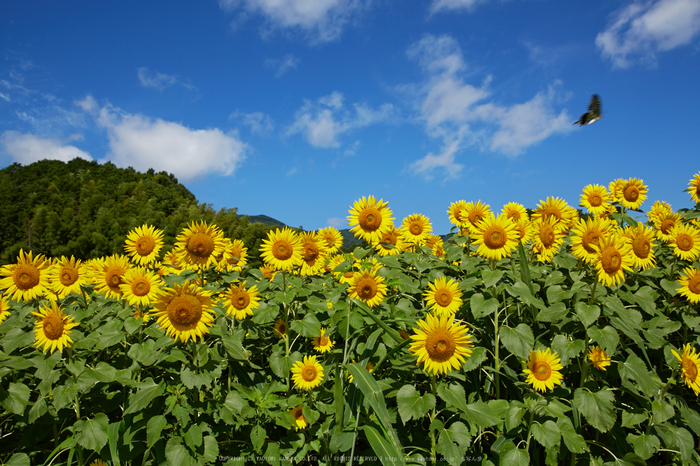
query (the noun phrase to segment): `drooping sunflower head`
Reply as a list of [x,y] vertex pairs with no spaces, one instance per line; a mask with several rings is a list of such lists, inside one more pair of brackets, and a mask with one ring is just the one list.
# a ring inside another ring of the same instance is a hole
[[282,230],[277,229],[273,231],[268,232],[268,236],[260,248],[261,255],[266,264],[272,267],[276,270],[291,270],[296,266],[300,266],[303,262],[303,247],[298,235],[285,226]]
[[624,229],[622,233],[623,238],[627,240],[631,247],[633,266],[643,270],[654,267],[656,262],[653,242],[655,237],[653,229],[639,222],[636,227],[630,226]]
[[626,270],[631,271],[634,261],[632,257],[631,247],[622,236],[615,233],[612,233],[601,239],[598,248],[598,257],[595,263],[598,279],[599,281],[607,286],[614,286],[625,281],[624,272]]
[[685,191],[689,192],[692,200],[697,203],[700,203],[700,172],[696,174],[690,181],[688,187]]
[[130,305],[135,306],[147,306],[156,301],[162,293],[163,283],[159,275],[143,267],[134,267],[126,271],[123,277],[123,284],[119,285],[123,298],[127,300]]
[[129,269],[131,265],[127,256],[115,254],[105,259],[102,265],[102,270],[97,274],[93,276],[93,282],[95,285],[95,293],[103,294],[108,298],[117,299],[121,297],[122,291],[120,287],[124,282],[123,277]]
[[275,335],[279,338],[284,338],[287,334],[287,326],[284,320],[282,319],[278,319],[275,324],[274,327],[274,331]]
[[463,227],[467,227],[469,223],[468,208],[466,201],[460,200],[452,203],[449,207],[447,212],[449,217],[449,219],[452,224],[461,228]]
[[125,245],[125,251],[136,264],[145,266],[157,261],[161,250],[163,247],[163,231],[147,224],[135,228],[127,234]]
[[547,389],[553,390],[555,384],[560,385],[564,376],[558,371],[564,368],[560,363],[560,358],[556,352],[552,352],[549,347],[545,350],[530,351],[529,358],[523,371],[527,376],[526,382],[531,385],[536,390],[544,393]]
[[301,404],[292,409],[288,412],[295,418],[295,423],[292,427],[296,429],[294,430],[304,429],[308,426],[308,422],[303,414],[303,406]]
[[56,294],[59,299],[64,299],[70,292],[80,293],[81,287],[87,283],[86,270],[81,260],[76,259],[72,256],[69,258],[63,256],[48,269],[48,276],[51,290]]
[[348,223],[352,227],[350,231],[357,237],[371,244],[375,243],[379,238],[393,223],[392,211],[388,207],[388,203],[380,199],[378,202],[374,196],[368,196],[354,202],[353,207],[349,210]]
[[326,250],[327,254],[334,254],[339,251],[343,244],[343,239],[342,235],[339,230],[330,226],[325,228],[318,230],[317,235],[324,241],[326,245]]
[[174,247],[181,261],[187,266],[194,269],[205,269],[215,264],[218,257],[222,257],[225,249],[225,243],[223,233],[216,225],[209,225],[204,221],[193,222],[176,237],[176,242]]
[[609,220],[598,217],[599,218],[590,218],[584,221],[582,218],[572,230],[573,235],[571,239],[572,253],[577,257],[589,264],[593,264],[597,258],[600,240],[611,232],[613,225]]
[[595,215],[600,215],[605,213],[611,205],[612,199],[607,189],[603,186],[596,184],[595,185],[589,184],[583,190],[580,200],[580,205],[588,210],[588,212]]
[[474,243],[478,245],[477,254],[487,259],[498,261],[510,255],[514,249],[518,247],[519,234],[514,223],[502,214],[497,217],[490,214],[476,225],[476,229],[472,234],[474,239]]
[[231,285],[228,291],[225,295],[222,303],[226,310],[227,315],[234,317],[238,320],[243,320],[247,317],[253,315],[253,311],[259,307],[260,301],[259,292],[255,284],[246,290],[245,283],[237,285]]
[[247,264],[248,250],[242,240],[236,239],[232,241],[228,238],[224,238],[224,242],[225,246],[221,257],[217,258],[218,261],[215,269],[219,271],[228,271],[226,272],[241,271]]
[[401,229],[398,229],[392,224],[390,228],[384,233],[381,236],[377,243],[373,244],[373,246],[380,256],[384,256],[397,255],[404,251],[408,245],[405,241]]
[[417,365],[424,364],[423,370],[435,374],[446,373],[454,369],[459,369],[467,357],[471,356],[473,344],[467,327],[459,322],[455,321],[452,314],[437,316],[429,313],[425,319],[417,322],[418,328],[414,328],[414,334],[410,338],[414,340],[410,345],[410,350],[417,358]]
[[430,220],[425,216],[421,214],[412,214],[402,220],[401,233],[405,242],[411,245],[417,245],[419,246],[424,245],[427,238],[432,232],[432,226]]
[[429,289],[424,292],[424,299],[433,312],[438,316],[447,315],[454,317],[455,313],[458,311],[462,304],[462,293],[457,282],[453,278],[448,281],[446,277],[442,276],[437,278],[433,283],[429,283]]
[[501,214],[506,217],[514,223],[517,223],[523,220],[529,220],[529,216],[525,207],[521,204],[514,202],[510,202],[504,205]]
[[311,276],[319,274],[324,270],[325,258],[327,254],[327,249],[326,242],[317,234],[313,232],[304,232],[299,235],[299,239],[302,247],[302,257],[303,261],[301,265],[300,274],[304,276]]
[[35,317],[35,341],[34,346],[38,348],[43,347],[45,353],[48,349],[52,354],[57,348],[61,354],[64,347],[70,347],[72,340],[70,337],[71,329],[80,324],[73,322],[73,316],[65,315],[55,301],[40,307],[38,312],[31,312]]
[[315,350],[321,353],[329,352],[333,347],[335,343],[329,336],[325,334],[328,330],[327,328],[321,328],[319,336],[313,338],[312,342]]
[[214,315],[211,309],[211,291],[204,290],[190,282],[186,282],[181,286],[175,283],[172,288],[167,288],[156,304],[153,312],[161,329],[165,330],[167,335],[176,340],[178,339],[185,344],[189,339],[196,340],[198,336],[203,339],[205,333],[209,333],[209,327],[214,323]]
[[647,197],[648,188],[643,183],[643,181],[635,178],[631,178],[625,182],[621,190],[621,196],[619,200],[624,207],[628,209],[638,209],[643,203]]
[[698,379],[698,375],[700,372],[700,357],[693,347],[689,344],[684,344],[682,355],[679,355],[675,350],[671,350],[674,356],[679,360],[680,364],[681,373],[686,385],[690,388],[692,388],[696,396],[700,395],[700,379]]
[[515,224],[516,230],[518,234],[518,238],[520,242],[524,245],[532,241],[535,234],[536,233],[532,223],[528,220],[521,220]]
[[0,294],[0,323],[4,322],[10,315],[10,309],[9,298]]
[[4,278],[0,279],[0,290],[6,290],[5,294],[12,297],[13,301],[18,301],[22,300],[28,302],[46,295],[49,285],[48,270],[51,264],[42,253],[34,257],[31,251],[26,253],[21,249],[18,256],[17,263],[3,266],[0,269],[0,273]]
[[304,390],[310,390],[320,385],[324,377],[324,369],[316,360],[316,356],[304,356],[302,361],[297,361],[293,366],[291,370],[292,374],[292,379],[296,388]]
[[364,270],[353,274],[352,280],[348,289],[349,298],[358,299],[364,302],[367,306],[372,307],[376,306],[382,302],[386,295],[387,291],[387,286],[383,283],[384,278],[371,271]]
[[591,363],[596,369],[606,371],[606,367],[611,366],[611,359],[607,354],[601,347],[597,346],[593,346],[589,352],[588,357]]
[[692,267],[688,267],[683,270],[683,275],[680,276],[678,280],[681,286],[677,291],[689,301],[694,304],[700,303],[700,270]]
[[700,254],[700,230],[690,225],[678,223],[671,232],[672,240],[669,244],[674,248],[674,254],[682,260],[693,261],[697,259]]

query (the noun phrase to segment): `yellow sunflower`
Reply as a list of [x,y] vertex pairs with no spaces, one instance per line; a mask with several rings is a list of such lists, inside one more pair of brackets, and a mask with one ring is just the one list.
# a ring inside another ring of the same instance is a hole
[[304,356],[302,361],[297,361],[293,366],[291,370],[292,374],[292,379],[294,383],[295,387],[305,390],[310,390],[320,385],[323,380],[324,374],[323,368],[316,360],[316,356]]
[[532,249],[537,255],[539,262],[548,262],[552,260],[555,254],[563,243],[566,235],[566,227],[553,216],[542,217],[532,222],[532,226],[534,231]]
[[553,390],[555,384],[560,385],[564,376],[558,371],[564,367],[560,364],[560,359],[557,353],[548,348],[544,351],[539,349],[536,351],[530,351],[528,360],[526,363],[526,367],[523,371],[527,376],[526,382],[532,385],[536,390],[544,393],[547,389]]
[[172,274],[180,275],[185,269],[183,263],[178,255],[177,251],[173,249],[165,255],[163,261],[159,264],[158,268],[158,272],[159,276],[163,277]]
[[296,407],[288,411],[293,416],[295,420],[295,424],[293,426],[295,430],[304,429],[308,426],[308,422],[303,414],[303,405],[300,404]]
[[476,229],[472,234],[475,244],[478,245],[477,254],[487,259],[498,261],[510,255],[514,249],[518,247],[519,234],[515,224],[502,214],[496,218],[492,213],[476,225]]
[[515,223],[517,223],[523,220],[529,220],[529,216],[525,207],[521,204],[514,202],[506,203],[500,213],[505,216],[510,220]]
[[17,263],[3,266],[0,269],[0,274],[6,278],[0,279],[0,290],[5,290],[4,294],[12,297],[13,300],[18,302],[22,300],[26,302],[45,296],[48,290],[49,284],[49,277],[48,270],[51,264],[42,253],[33,258],[32,252],[26,253],[21,249],[18,256]]
[[611,366],[611,359],[607,354],[601,347],[597,346],[593,346],[589,352],[588,357],[592,364],[596,369],[606,371],[606,367]]
[[318,230],[317,235],[324,241],[326,245],[326,254],[334,254],[338,252],[343,245],[343,238],[341,233],[335,228],[330,226],[325,228]]
[[491,214],[490,206],[480,200],[475,203],[473,202],[468,202],[463,210],[466,214],[467,222],[465,226],[470,234],[477,231],[477,224],[487,217]]
[[609,234],[612,228],[612,223],[606,219],[596,218],[585,220],[581,219],[572,230],[571,245],[571,251],[574,255],[588,264],[592,264],[597,260],[598,254],[597,246],[599,245],[602,238]]
[[273,279],[276,274],[276,272],[274,268],[268,265],[264,265],[260,267],[259,268],[259,269],[262,273],[264,278],[270,281],[274,280]]
[[108,466],[106,462],[100,459],[98,459],[94,461],[88,466]]
[[583,190],[583,192],[580,198],[580,205],[588,210],[588,212],[594,215],[598,215],[605,214],[611,205],[612,199],[607,189],[603,186],[597,184],[593,185],[589,184]]
[[631,246],[619,235],[613,233],[608,236],[601,239],[598,247],[599,253],[595,265],[599,281],[607,286],[614,286],[625,281],[624,270],[631,271],[634,262],[632,257]]
[[355,272],[348,288],[348,294],[350,298],[358,299],[364,302],[367,306],[372,307],[376,306],[383,301],[386,295],[387,287],[383,282],[384,278],[377,275],[374,271],[366,271]]
[[673,348],[671,351],[675,357],[679,360],[681,368],[681,374],[685,382],[685,384],[695,392],[696,396],[700,395],[700,380],[698,380],[698,375],[700,372],[700,357],[693,347],[689,344],[684,344],[682,355],[679,355]]
[[76,259],[72,256],[69,258],[63,256],[57,262],[50,266],[48,270],[49,286],[59,299],[64,299],[70,292],[81,293],[81,286],[87,284],[86,270],[81,260]]
[[405,242],[411,245],[417,245],[419,246],[424,245],[428,236],[432,231],[432,226],[428,218],[421,214],[412,214],[405,218],[404,219],[401,226],[401,233]]
[[653,246],[654,234],[653,229],[639,222],[636,227],[629,226],[622,231],[622,236],[629,242],[632,252],[633,266],[643,270],[654,267],[655,265],[655,255]]
[[526,219],[516,222],[515,225],[519,240],[523,245],[526,244],[532,240],[536,232],[531,222]]
[[398,255],[405,250],[407,246],[402,235],[401,229],[397,229],[393,224],[386,232],[382,234],[378,242],[373,244],[373,246],[380,256]]
[[695,174],[693,178],[690,180],[689,185],[686,191],[689,192],[692,200],[697,203],[700,203],[700,172]]
[[133,267],[126,272],[122,278],[123,282],[119,287],[122,293],[123,298],[132,306],[140,306],[145,307],[156,301],[162,293],[163,283],[159,275],[143,267]]
[[269,232],[267,238],[260,247],[260,252],[266,264],[277,270],[291,270],[296,266],[300,266],[303,262],[303,247],[297,234],[287,227],[285,227],[281,230],[277,229]]
[[10,315],[10,309],[9,298],[0,294],[0,323],[4,322]]
[[626,184],[626,180],[622,179],[615,179],[609,183],[608,190],[610,194],[611,198],[614,203],[620,204],[623,197],[623,190]]
[[671,205],[668,202],[656,200],[647,214],[648,221],[655,224],[660,220],[658,219],[661,214],[673,214],[673,210]]
[[303,261],[299,273],[304,276],[311,276],[320,274],[324,269],[325,261],[325,257],[327,253],[327,249],[326,242],[317,234],[313,232],[304,232],[299,235],[299,240],[302,247],[302,257]]
[[259,292],[256,285],[246,289],[244,283],[237,285],[231,285],[222,302],[226,309],[227,315],[234,317],[238,320],[243,320],[248,316],[253,316],[253,310],[258,308],[260,304]]
[[350,231],[357,237],[371,244],[375,243],[380,239],[381,235],[387,231],[393,223],[392,211],[388,207],[388,203],[380,199],[378,202],[373,195],[368,197],[363,197],[359,200],[354,202],[353,206],[349,211],[348,222],[351,227]]
[[467,327],[454,319],[453,314],[438,316],[429,313],[424,320],[419,320],[417,324],[419,328],[414,328],[414,334],[410,337],[415,341],[410,344],[410,351],[418,358],[416,364],[424,363],[424,371],[435,374],[446,373],[454,369],[459,369],[467,357],[471,356],[473,345]]
[[457,282],[452,279],[448,280],[443,276],[436,279],[433,283],[429,283],[429,289],[424,292],[424,299],[433,312],[439,316],[446,315],[453,316],[458,311],[462,304],[462,293]]
[[241,271],[247,264],[247,254],[248,250],[245,246],[244,242],[238,239],[232,241],[228,238],[224,238],[224,249],[220,258],[219,256],[215,270],[228,272]]
[[620,202],[626,209],[638,209],[646,199],[648,190],[641,179],[632,178],[627,180],[622,188],[621,193]]
[[176,242],[174,248],[181,262],[188,267],[196,269],[205,269],[213,265],[217,262],[217,257],[221,257],[225,250],[225,243],[223,233],[216,225],[209,225],[204,221],[199,222],[193,222],[176,237]]
[[61,354],[64,347],[68,348],[72,342],[70,337],[71,329],[80,324],[73,322],[73,316],[65,315],[62,310],[54,301],[46,305],[42,305],[38,312],[31,312],[36,317],[35,324],[35,337],[36,341],[33,345],[38,348],[42,346],[45,353],[49,349],[52,355],[57,348]]
[[547,197],[545,201],[541,201],[537,208],[533,212],[531,219],[533,221],[550,218],[562,223],[568,227],[574,224],[578,216],[577,211],[570,206],[563,200],[559,198]]
[[700,302],[700,270],[690,267],[683,269],[684,276],[683,274],[678,280],[681,286],[677,291],[682,295],[686,297],[691,303],[696,304]]
[[319,336],[313,338],[312,342],[315,350],[321,353],[329,352],[333,347],[335,343],[329,336],[325,335],[325,332],[329,329],[325,328],[321,328]]
[[130,267],[130,263],[128,257],[123,255],[112,255],[104,260],[100,271],[93,276],[93,282],[95,285],[95,292],[99,294],[103,294],[108,298],[119,299],[122,292],[120,285],[124,284],[123,278]]
[[145,266],[157,261],[160,252],[163,247],[163,231],[147,224],[135,228],[127,234],[127,238],[125,242],[125,251],[136,264]]
[[452,203],[449,207],[447,212],[449,217],[450,222],[457,227],[464,228],[468,227],[469,221],[468,213],[469,214],[467,202],[463,200],[461,200]]
[[438,235],[430,234],[426,239],[425,246],[430,248],[433,255],[437,257],[442,257],[445,253],[443,247],[444,246],[442,238]]
[[671,213],[662,212],[655,217],[654,226],[656,230],[656,237],[666,243],[670,243],[673,239],[673,231],[677,225],[681,224],[681,218],[677,213],[669,212]]
[[279,338],[284,338],[287,334],[287,326],[284,320],[280,318],[276,322],[274,326],[274,331],[275,335]]
[[693,261],[700,255],[700,230],[689,225],[680,223],[675,226],[671,232],[672,239],[669,244],[669,245],[674,247],[674,254],[682,260]]
[[175,340],[180,339],[181,343],[186,343],[190,338],[195,342],[198,336],[203,339],[205,333],[209,333],[209,327],[213,324],[215,316],[211,310],[211,291],[204,290],[189,282],[185,282],[182,286],[174,284],[172,288],[167,288],[156,304],[153,314],[157,319],[160,328],[165,330],[167,335]]

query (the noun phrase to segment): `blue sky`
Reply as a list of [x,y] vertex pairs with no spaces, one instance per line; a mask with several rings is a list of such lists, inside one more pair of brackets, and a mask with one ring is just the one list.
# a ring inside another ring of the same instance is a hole
[[[266,214],[292,226],[346,228],[348,211],[355,200],[371,194],[388,202],[398,223],[413,212],[428,215],[437,234],[449,232],[448,207],[454,200],[483,201],[496,211],[511,200],[532,208],[550,195],[577,207],[584,186],[632,177],[643,179],[651,191],[643,209],[661,198],[677,209],[692,206],[684,190],[700,165],[700,0],[668,0],[567,2],[548,0],[351,0],[89,1],[49,2],[12,0],[0,2],[0,167],[48,158],[68,160],[76,156],[142,170],[170,171],[202,202],[252,215]],[[573,126],[595,92],[601,96],[604,118],[589,127]]]

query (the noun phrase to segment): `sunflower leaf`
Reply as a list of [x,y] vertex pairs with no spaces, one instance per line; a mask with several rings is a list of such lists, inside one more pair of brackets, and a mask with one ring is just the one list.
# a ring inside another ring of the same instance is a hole
[[589,338],[600,345],[605,350],[608,355],[612,355],[615,351],[619,342],[619,335],[615,329],[609,325],[601,329],[594,327],[589,327],[586,332]]
[[166,419],[164,415],[155,415],[149,419],[147,425],[147,447],[150,448],[155,445],[157,441],[161,439],[161,433],[167,424]]
[[564,443],[569,451],[576,454],[588,451],[588,446],[583,436],[577,433],[574,428],[571,421],[568,417],[562,417],[557,419],[557,425]]
[[447,406],[454,406],[464,413],[468,412],[467,408],[465,388],[462,385],[457,383],[448,385],[443,382],[438,385],[437,394],[442,400],[446,402]]
[[404,425],[411,419],[417,420],[426,415],[429,411],[435,407],[436,400],[434,395],[427,393],[421,396],[413,385],[405,385],[397,392],[397,398],[398,410]]
[[75,423],[74,429],[77,442],[82,446],[90,450],[99,451],[107,444],[108,438],[107,430],[109,422],[107,415],[103,413],[97,413],[94,419],[80,420]]
[[25,385],[21,383],[16,383],[11,385],[7,390],[8,396],[2,401],[2,406],[8,411],[18,415],[22,415],[29,401],[30,395],[30,389]]
[[526,359],[533,347],[535,339],[532,330],[527,324],[522,323],[514,328],[503,326],[499,329],[499,335],[504,346],[509,351],[516,356],[522,359]]
[[267,435],[266,431],[263,427],[259,425],[255,425],[251,430],[250,436],[252,444],[256,452],[260,453],[264,444]]
[[616,418],[613,402],[615,398],[613,392],[609,389],[605,388],[597,392],[592,392],[583,388],[577,388],[574,394],[574,402],[577,408],[592,426],[602,432],[606,432],[611,429],[615,422]]
[[169,439],[165,448],[165,454],[168,464],[175,464],[183,466],[197,466],[198,464],[197,460],[193,457],[188,450],[182,443],[182,437],[174,436]]
[[142,382],[135,384],[138,391],[135,393],[130,394],[129,398],[128,407],[124,413],[125,415],[137,412],[148,406],[154,399],[162,394],[165,388],[163,384],[156,384],[151,377]]
[[384,465],[405,465],[404,456],[401,451],[393,442],[389,440],[377,430],[374,426],[368,424],[361,427],[364,431],[369,443],[376,455],[375,461],[378,460]]
[[290,326],[292,330],[301,335],[308,338],[312,338],[317,336],[320,334],[321,324],[314,314],[308,313],[304,315],[303,320],[295,320],[290,323]]
[[518,449],[512,442],[508,442],[503,447],[500,453],[499,466],[528,466],[530,463],[530,458],[528,452],[522,449]]
[[654,435],[649,435],[645,434],[637,435],[630,433],[627,436],[627,441],[633,445],[635,453],[645,460],[647,460],[653,456],[660,447],[660,440]]
[[503,419],[495,413],[490,405],[480,400],[467,406],[467,419],[472,423],[480,427],[486,428],[495,425]]
[[531,427],[531,431],[535,439],[538,442],[546,448],[552,448],[560,444],[561,438],[561,433],[558,425],[551,420],[547,420],[542,424],[538,422],[533,423]]
[[659,384],[654,381],[649,373],[646,365],[638,356],[631,354],[626,361],[618,363],[618,371],[624,385],[635,390],[639,388],[646,396],[651,397]]
[[595,322],[599,318],[600,314],[600,308],[596,305],[589,305],[584,302],[580,301],[575,304],[576,314],[585,327],[588,327]]
[[498,300],[494,298],[484,299],[484,296],[480,293],[476,293],[471,297],[470,302],[470,307],[474,318],[478,319],[489,315],[495,312],[498,308],[499,304]]

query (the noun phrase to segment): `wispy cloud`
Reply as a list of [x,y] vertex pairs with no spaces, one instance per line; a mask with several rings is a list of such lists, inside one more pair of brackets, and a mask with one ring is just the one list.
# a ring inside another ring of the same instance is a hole
[[168,87],[175,85],[180,85],[193,91],[196,87],[185,81],[181,80],[178,76],[165,74],[163,73],[150,71],[147,67],[142,67],[137,69],[138,78],[142,86],[148,88],[154,88],[161,91]]
[[339,147],[338,136],[356,129],[369,126],[373,124],[393,121],[398,115],[392,104],[384,104],[377,108],[373,108],[363,103],[353,105],[351,111],[345,107],[343,94],[339,92],[334,92],[315,101],[305,101],[304,105],[296,113],[294,122],[287,130],[286,135],[303,134],[311,145],[322,148]]
[[437,13],[442,11],[463,10],[473,11],[477,5],[487,2],[489,0],[433,0],[431,4],[429,9],[431,14]]
[[36,135],[29,133],[22,133],[11,130],[3,132],[0,136],[0,144],[4,152],[12,158],[14,162],[26,165],[43,159],[58,160],[66,162],[78,157],[87,160],[93,160],[90,155],[74,146],[65,144],[63,141],[56,139],[42,138]]
[[265,18],[267,29],[298,30],[302,31],[311,42],[326,42],[335,40],[340,37],[347,23],[351,21],[370,2],[366,0],[307,0],[303,1],[295,0],[220,0],[219,5],[225,11],[237,13],[239,22],[245,21],[250,15],[260,15]]
[[457,155],[467,147],[475,145],[481,150],[489,150],[515,156],[530,146],[555,134],[571,131],[570,117],[564,109],[558,113],[554,110],[555,105],[566,98],[560,83],[556,82],[526,102],[507,105],[497,104],[489,88],[491,77],[487,76],[481,83],[473,84],[465,82],[467,67],[458,44],[452,37],[445,35],[439,37],[427,35],[407,50],[408,56],[418,62],[427,75],[426,81],[419,85],[410,85],[403,88],[411,89],[419,111],[419,119],[424,122],[427,133],[443,141],[443,147],[439,154],[430,153],[410,165],[410,171],[431,178],[436,169],[444,169],[446,177],[456,177],[464,167],[456,161]]
[[636,1],[617,11],[613,16],[614,18],[607,29],[597,35],[596,44],[604,57],[610,59],[614,67],[626,68],[636,63],[640,63],[652,66],[656,65],[657,53],[670,50],[690,43],[700,35],[700,0],[658,0],[656,1]]
[[268,135],[274,130],[274,121],[270,116],[262,112],[257,112],[247,113],[236,111],[230,115],[230,118],[238,121],[242,124],[250,128],[251,133],[263,136]]
[[295,57],[291,54],[288,54],[281,58],[267,59],[265,62],[266,66],[275,70],[275,76],[279,78],[288,71],[296,68],[299,63],[299,59]]

